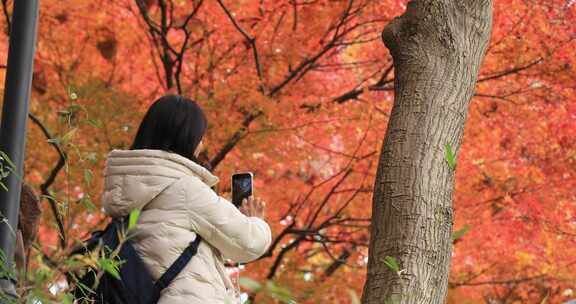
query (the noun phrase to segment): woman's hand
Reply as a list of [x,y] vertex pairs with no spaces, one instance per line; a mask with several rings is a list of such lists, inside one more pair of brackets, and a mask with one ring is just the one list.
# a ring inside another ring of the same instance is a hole
[[259,198],[256,198],[252,196],[247,199],[243,199],[241,207],[239,209],[241,212],[247,216],[252,217],[257,217],[263,219],[264,219],[265,215],[265,202]]

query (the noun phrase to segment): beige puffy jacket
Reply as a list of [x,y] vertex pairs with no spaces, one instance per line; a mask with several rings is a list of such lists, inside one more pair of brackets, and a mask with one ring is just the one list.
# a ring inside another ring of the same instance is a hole
[[223,258],[242,263],[254,260],[264,254],[271,242],[271,231],[267,223],[259,218],[245,216],[230,202],[219,196],[210,188],[218,182],[218,178],[196,163],[177,154],[156,150],[114,150],[109,154],[104,173],[105,177],[105,190],[103,196],[103,206],[106,214],[113,217],[126,216],[132,209],[143,209],[138,222],[135,240],[136,248],[154,278],[159,278],[172,263],[198,234],[202,237],[198,252],[173,282],[162,293],[159,304],[200,304],[239,303],[238,293],[225,270]]

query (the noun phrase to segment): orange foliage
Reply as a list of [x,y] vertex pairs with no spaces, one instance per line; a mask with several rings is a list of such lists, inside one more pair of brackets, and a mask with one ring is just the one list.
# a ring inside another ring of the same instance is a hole
[[[213,158],[237,134],[241,139],[214,170],[223,179],[219,190],[227,196],[230,174],[244,169],[255,172],[256,193],[269,202],[268,219],[279,242],[270,256],[248,266],[241,274],[261,281],[268,277],[291,290],[300,303],[350,303],[349,289],[361,294],[365,274],[371,194],[378,154],[391,108],[393,89],[390,55],[379,39],[382,28],[394,17],[402,13],[407,1],[293,1],[223,1],[230,17],[216,1],[168,1],[168,29],[163,37],[149,28],[142,11],[160,28],[162,10],[157,1],[144,1],[141,11],[135,1],[78,0],[68,1],[42,0],[31,110],[51,132],[68,156],[68,163],[51,186],[64,216],[68,245],[105,222],[98,207],[103,163],[107,152],[114,148],[128,148],[144,110],[157,96],[178,91],[198,101],[209,115],[208,157]],[[454,229],[470,226],[470,231],[455,243],[452,265],[450,303],[539,303],[546,297],[551,304],[572,298],[576,276],[576,122],[576,2],[567,0],[507,0],[495,2],[493,37],[469,112],[463,144],[458,158]],[[42,184],[59,158],[36,125],[29,124],[25,179],[34,186]],[[39,242],[44,252],[52,257],[61,254],[54,217],[46,202]],[[346,251],[351,256],[328,277],[326,271]],[[6,61],[7,35],[0,40],[0,60]],[[259,296],[258,302],[270,303],[274,300]]]

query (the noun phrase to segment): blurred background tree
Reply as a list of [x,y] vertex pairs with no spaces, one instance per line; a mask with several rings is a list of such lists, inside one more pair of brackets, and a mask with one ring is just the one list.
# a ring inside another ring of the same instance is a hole
[[[268,279],[287,289],[299,303],[350,303],[362,290],[366,270],[371,198],[379,151],[392,107],[394,74],[391,57],[381,41],[382,28],[406,9],[407,1],[340,0],[224,1],[134,0],[80,0],[68,1],[42,0],[26,161],[26,181],[40,198],[43,211],[36,243],[32,246],[29,271],[20,292],[39,298],[61,302],[64,296],[51,294],[65,287],[66,255],[77,241],[106,222],[99,208],[103,162],[109,150],[128,148],[147,105],[163,94],[180,93],[198,101],[206,111],[210,121],[205,157],[223,180],[218,191],[227,196],[231,173],[242,170],[255,172],[256,193],[270,203],[269,220],[274,232],[274,244],[267,255],[240,273],[260,283]],[[575,94],[576,72],[576,3],[571,0],[507,0],[494,3],[494,29],[471,104],[457,161],[454,230],[460,232],[454,246],[449,288],[449,303],[558,303],[575,297],[576,265],[576,99]],[[0,74],[4,77],[12,0],[1,0]],[[254,303],[273,303],[280,301],[267,294],[257,294]]]

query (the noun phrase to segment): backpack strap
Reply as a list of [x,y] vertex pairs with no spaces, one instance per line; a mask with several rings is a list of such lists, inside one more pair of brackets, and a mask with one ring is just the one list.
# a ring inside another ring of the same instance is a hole
[[183,252],[157,281],[154,285],[154,289],[155,297],[153,303],[156,303],[160,297],[161,291],[168,286],[185,267],[191,259],[197,252],[199,244],[201,241],[201,237],[197,234],[195,240],[190,243],[190,244]]

